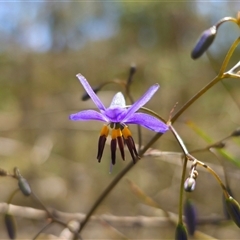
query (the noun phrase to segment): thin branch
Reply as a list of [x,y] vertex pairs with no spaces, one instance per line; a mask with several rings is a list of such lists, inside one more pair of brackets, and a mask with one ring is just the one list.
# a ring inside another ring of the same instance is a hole
[[[137,216],[117,216],[104,214],[97,216],[91,216],[90,220],[94,222],[104,221],[110,224],[115,226],[128,227],[138,226],[143,227],[162,227],[169,226],[170,222],[168,217],[164,216],[154,217],[145,216],[141,215]],[[8,213],[14,216],[34,220],[47,220],[48,215],[46,211],[28,207],[19,206],[11,204],[4,203],[0,203],[0,213],[5,214],[8,210]],[[75,231],[77,226],[71,224],[76,221],[81,221],[85,219],[86,215],[82,213],[69,213],[63,212],[53,209],[52,210],[52,214],[59,217],[63,221],[69,222],[68,226],[71,231]],[[214,224],[227,221],[224,217],[220,216],[209,216],[205,217],[198,217],[198,224]],[[178,216],[172,212],[168,212],[169,216],[172,220],[176,220]]]

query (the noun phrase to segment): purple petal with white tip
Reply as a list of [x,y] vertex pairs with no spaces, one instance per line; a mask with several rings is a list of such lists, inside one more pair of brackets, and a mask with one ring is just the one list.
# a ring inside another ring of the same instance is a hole
[[98,108],[100,110],[101,110],[105,111],[106,109],[102,102],[101,101],[92,89],[85,77],[84,76],[83,77],[80,73],[76,75],[79,80],[88,94],[91,98],[92,100]]
[[150,115],[143,113],[134,113],[133,115],[128,118],[125,122],[127,124],[137,124],[142,126],[153,131],[157,132],[164,133],[169,129],[167,125],[158,119]]
[[121,92],[118,92],[113,98],[109,108],[119,107],[121,108],[125,108],[126,105],[124,96],[123,95]]

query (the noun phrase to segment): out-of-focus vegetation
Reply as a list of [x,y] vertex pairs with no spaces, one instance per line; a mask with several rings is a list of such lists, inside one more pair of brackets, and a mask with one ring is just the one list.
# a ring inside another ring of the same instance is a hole
[[[216,75],[224,56],[234,39],[239,36],[239,29],[228,22],[219,32],[216,41],[209,51],[207,60],[206,54],[195,62],[190,57],[191,50],[201,32],[209,27],[222,17],[237,15],[237,3],[169,2],[128,2],[124,1],[112,2],[90,2],[38,2],[0,3],[1,36],[0,41],[0,150],[1,168],[10,171],[16,166],[20,169],[23,176],[27,179],[36,195],[49,207],[55,208],[61,211],[86,213],[105,187],[124,167],[131,159],[129,155],[125,163],[119,159],[111,174],[108,173],[110,158],[110,151],[107,145],[100,165],[96,160],[97,144],[101,123],[89,122],[72,122],[68,120],[69,114],[84,109],[96,107],[91,101],[84,102],[80,100],[83,90],[75,75],[80,72],[88,79],[92,86],[115,79],[127,79],[130,65],[134,63],[137,69],[131,89],[135,101],[152,84],[158,82],[161,88],[147,106],[157,112],[167,120],[174,105],[178,102],[177,109],[181,106]],[[207,145],[185,122],[192,121],[211,136],[215,140],[222,139],[239,126],[240,118],[240,107],[239,82],[233,79],[219,84],[209,91],[184,113],[174,125],[190,150]],[[141,160],[125,177],[136,183],[166,211],[177,213],[179,186],[181,174],[181,162],[148,157]],[[95,214],[110,214],[120,216],[134,216],[139,215],[158,216],[158,211],[146,208],[132,193],[127,181],[123,179],[99,208]],[[191,196],[198,208],[198,216],[203,217],[222,214],[222,192],[214,178],[202,170],[197,182],[197,187]],[[137,226],[133,228],[118,227],[118,230],[130,239],[168,239],[174,236],[174,229],[171,225],[160,228],[144,228]],[[218,239],[231,239],[239,237],[239,229],[234,225],[215,225],[214,224],[199,225],[198,229]],[[46,223],[16,217],[18,238],[32,238]],[[85,228],[83,232],[82,238],[122,238],[117,233],[98,222]],[[6,202],[18,184],[14,179],[1,177],[0,182],[0,202]],[[225,159],[221,159],[227,167],[229,180],[235,198],[240,200],[238,192],[239,170]],[[171,134],[167,133],[152,147],[165,151],[180,151],[179,147]],[[116,92],[124,90],[115,85],[109,85],[99,92],[99,96],[107,106]],[[37,202],[18,193],[12,203],[18,205],[43,209]],[[199,159],[215,166],[219,175],[224,179],[220,161],[209,153],[198,155]],[[228,141],[227,148],[239,159],[239,140]],[[0,222],[0,237],[6,239],[7,235],[2,218]],[[143,145],[153,136],[152,132],[143,130]],[[60,227],[55,225],[46,231],[58,235]],[[239,61],[239,48],[233,58],[232,63]],[[137,130],[132,126],[133,137],[137,140]]]

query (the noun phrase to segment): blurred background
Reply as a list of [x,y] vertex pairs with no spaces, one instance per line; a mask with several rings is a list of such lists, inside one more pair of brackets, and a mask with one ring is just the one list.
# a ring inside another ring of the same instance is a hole
[[[29,182],[37,196],[49,207],[66,212],[77,212],[86,213],[100,194],[111,181],[131,160],[130,155],[124,163],[118,154],[117,164],[109,175],[110,148],[106,145],[101,164],[96,160],[98,138],[102,123],[94,122],[72,122],[68,120],[69,114],[88,108],[96,108],[91,100],[82,103],[81,96],[85,92],[75,76],[79,72],[85,76],[93,87],[105,81],[120,80],[127,80],[130,66],[135,63],[137,69],[131,89],[134,100],[138,99],[148,87],[157,82],[162,86],[146,106],[167,120],[174,105],[178,102],[177,109],[181,106],[216,75],[224,57],[231,44],[239,35],[239,28],[232,23],[223,24],[220,28],[216,39],[208,54],[195,61],[191,59],[190,53],[200,34],[225,16],[237,17],[239,2],[192,1],[156,2],[97,1],[75,2],[68,1],[48,2],[19,1],[19,2],[0,2],[0,167],[10,172],[16,166]],[[179,186],[181,174],[181,160],[173,156],[169,158],[149,157],[144,158],[131,170],[106,199],[95,214],[109,214],[119,216],[135,216],[139,215],[158,216],[158,212],[148,208],[133,194],[126,179],[130,179],[159,204],[163,210],[177,213]],[[240,107],[239,82],[233,79],[228,79],[214,87],[185,112],[174,125],[187,146],[191,150],[206,146],[206,142],[193,131],[185,122],[192,121],[215,141],[224,138],[240,125]],[[205,171],[200,170],[196,189],[191,195],[197,208],[198,217],[223,216],[221,189],[213,177]],[[239,184],[239,171],[236,166],[224,159],[219,160],[209,153],[195,154],[198,159],[211,164],[223,180],[222,161],[227,169],[229,183],[236,199],[240,201],[240,195],[237,191]],[[116,228],[129,239],[171,239],[174,235],[174,228],[170,225],[163,228],[149,228],[137,226],[130,228]],[[209,223],[198,227],[199,230],[217,239],[236,239],[240,230],[233,224],[215,225]],[[108,229],[99,222],[85,228],[82,235],[83,239],[122,239],[121,235]],[[32,238],[46,223],[17,217],[17,238]],[[153,147],[159,150],[170,152],[180,152],[180,148],[169,131]],[[2,177],[0,183],[0,202],[6,202],[17,186],[17,180]],[[107,107],[115,93],[124,89],[111,83],[99,92],[99,96]],[[41,209],[37,202],[18,193],[13,200],[13,204]],[[239,140],[227,142],[227,148],[235,157],[239,159]],[[154,133],[143,129],[143,146],[150,140]],[[0,224],[0,238],[8,238],[2,218]],[[59,235],[61,228],[54,226],[44,232]],[[239,48],[231,61],[231,68],[239,59]],[[137,141],[137,128],[132,126],[133,137]]]

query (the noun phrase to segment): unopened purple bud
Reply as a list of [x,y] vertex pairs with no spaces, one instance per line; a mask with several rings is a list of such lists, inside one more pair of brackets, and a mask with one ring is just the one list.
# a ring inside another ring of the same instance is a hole
[[196,182],[194,178],[189,178],[191,177],[187,178],[184,184],[184,188],[186,192],[190,192],[194,191],[196,184]]
[[[228,212],[226,204],[226,198],[224,194],[223,195],[222,201],[223,199],[222,203],[223,201],[223,211],[226,218],[227,219],[231,219],[231,217]],[[233,197],[232,191],[231,190],[229,186],[227,186],[227,191],[229,195]]]
[[16,239],[16,225],[15,220],[13,216],[7,213],[4,216],[4,220],[5,224],[8,234],[9,238],[12,239]]
[[187,232],[187,231],[185,227],[182,223],[178,223],[175,233],[175,240],[186,240],[188,239]]
[[210,46],[213,42],[217,32],[217,30],[216,26],[212,26],[212,27],[204,31],[197,42],[191,54],[191,57],[194,59],[196,59],[200,57]]
[[234,198],[230,196],[231,197],[226,198],[226,207],[228,211],[228,212],[232,219],[239,228],[240,228],[240,208],[239,204]]
[[18,182],[19,189],[20,189],[22,193],[26,196],[29,196],[31,193],[31,188],[28,182],[25,178],[21,177],[19,177]]
[[194,235],[195,230],[196,228],[197,222],[197,218],[196,209],[193,203],[190,199],[186,199],[184,206],[184,210],[185,220],[187,226],[188,232],[190,235]]
[[133,79],[133,75],[135,74],[136,70],[136,65],[134,64],[132,65],[131,65],[129,74],[128,81],[127,79],[128,84],[131,84]]

